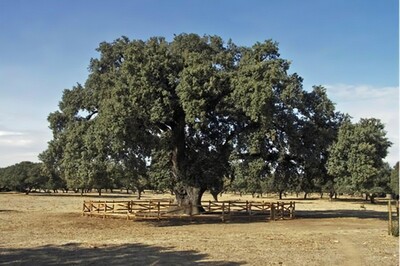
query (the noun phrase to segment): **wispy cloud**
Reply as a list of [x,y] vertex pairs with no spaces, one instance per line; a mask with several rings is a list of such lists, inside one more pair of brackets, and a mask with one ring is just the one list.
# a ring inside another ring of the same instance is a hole
[[32,138],[32,136],[28,135],[27,134],[22,132],[10,131],[0,130],[0,147],[2,147],[7,148],[28,146],[34,142]]
[[28,146],[32,144],[33,142],[33,140],[28,138],[24,139],[9,138],[7,139],[0,138],[0,147],[15,147]]
[[386,159],[393,166],[399,159],[399,87],[377,87],[366,85],[355,85],[337,84],[335,85],[325,85],[328,95],[336,104],[337,110],[348,114],[353,117],[353,121],[356,122],[361,118],[379,118],[385,125],[385,129],[387,132],[387,136],[392,143],[392,147],[389,148],[389,153]]
[[377,100],[382,99],[386,99],[386,100],[395,98],[396,102],[399,97],[399,87],[377,87],[366,85],[356,85],[338,84],[335,85],[326,85],[328,92],[332,98],[337,98],[341,100],[341,102],[352,101]]
[[24,133],[20,132],[6,131],[0,130],[0,137],[9,136],[19,136],[24,135],[22,134]]
[[49,138],[48,134],[44,132],[36,131],[21,131],[4,129],[0,129],[0,167],[3,167],[14,164],[18,162],[26,160],[29,161],[38,161],[38,154],[46,148],[46,144]]

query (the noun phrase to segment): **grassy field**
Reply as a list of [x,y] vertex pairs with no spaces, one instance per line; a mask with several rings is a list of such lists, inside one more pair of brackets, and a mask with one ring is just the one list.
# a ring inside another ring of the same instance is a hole
[[[100,198],[93,194],[82,196],[72,193],[47,194],[37,193],[28,195],[12,193],[0,193],[0,265],[69,265],[73,264],[88,265],[353,265],[399,265],[399,239],[388,235],[387,228],[387,207],[383,199],[377,204],[372,205],[358,198],[344,198],[331,202],[327,199],[312,198],[305,200],[288,197],[283,200],[296,200],[296,220],[255,222],[235,220],[224,223],[218,221],[200,222],[180,221],[176,222],[160,221],[130,221],[119,219],[105,219],[81,216],[82,201],[92,199],[132,199],[135,195],[119,194],[105,194]],[[220,200],[252,200],[251,196],[243,196],[224,194]],[[143,195],[143,199],[171,197],[169,195],[155,195],[148,192]],[[265,200],[276,201],[276,198],[259,198],[255,200]],[[204,195],[206,200],[211,199],[211,195]]]

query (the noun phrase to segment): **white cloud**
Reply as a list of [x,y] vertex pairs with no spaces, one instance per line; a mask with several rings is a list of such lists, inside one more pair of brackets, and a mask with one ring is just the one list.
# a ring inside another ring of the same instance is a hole
[[399,93],[399,87],[377,87],[366,85],[356,85],[339,84],[335,85],[326,85],[328,92],[332,97],[337,98],[343,101],[359,101],[375,99],[389,99],[393,97],[398,101]]
[[21,132],[13,130],[0,130],[0,167],[4,167],[23,161],[32,161],[37,162],[39,153],[46,149],[49,138],[48,133],[37,131],[21,131]]
[[20,132],[4,131],[0,130],[0,137],[7,136],[15,136],[24,135],[22,134],[24,133]]
[[30,136],[21,132],[7,131],[2,130],[4,131],[0,131],[0,147],[5,148],[20,147],[25,146],[29,146],[33,141]]
[[28,146],[33,143],[33,140],[29,139],[20,139],[10,138],[6,139],[0,138],[0,147],[4,146],[5,147],[13,147]]
[[370,118],[372,117],[380,119],[385,125],[385,129],[387,132],[387,136],[392,143],[392,147],[389,148],[389,153],[385,160],[392,166],[399,160],[399,87],[377,87],[365,85],[355,85],[337,84],[335,85],[325,85],[329,98],[336,103],[336,107],[338,111],[346,113],[353,117],[353,121],[356,122],[361,118]]

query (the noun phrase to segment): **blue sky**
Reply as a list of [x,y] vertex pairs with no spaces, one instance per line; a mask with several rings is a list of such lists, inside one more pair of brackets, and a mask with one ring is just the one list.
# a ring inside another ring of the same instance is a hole
[[328,90],[328,95],[337,105],[337,110],[350,113],[356,122],[361,117],[379,117],[386,125],[389,139],[394,143],[387,160],[392,166],[399,158],[399,5],[397,0],[303,0],[252,0],[194,0],[190,1],[164,0],[135,1],[121,0],[108,1],[98,0],[22,0],[0,0],[0,168],[24,160],[37,161],[37,156],[46,146],[51,137],[47,121],[48,114],[56,110],[64,89],[85,81],[90,58],[99,56],[95,49],[101,41],[111,41],[123,35],[133,39],[146,39],[152,36],[163,36],[171,40],[174,34],[193,32],[199,34],[219,35],[225,40],[231,39],[238,45],[250,46],[256,42],[271,39],[279,43],[281,57],[292,61],[291,72],[296,72],[304,78],[304,88],[309,89],[313,85],[324,85]]

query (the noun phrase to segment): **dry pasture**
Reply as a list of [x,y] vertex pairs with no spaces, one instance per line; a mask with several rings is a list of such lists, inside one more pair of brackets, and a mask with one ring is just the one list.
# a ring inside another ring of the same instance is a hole
[[[297,219],[293,220],[253,222],[246,220],[234,220],[224,223],[215,220],[211,221],[129,221],[121,219],[105,219],[81,216],[82,201],[93,199],[131,199],[135,195],[117,194],[105,194],[100,198],[93,194],[82,196],[72,193],[47,194],[37,193],[27,195],[15,193],[0,193],[0,265],[69,265],[73,264],[86,265],[353,265],[399,265],[399,239],[387,234],[387,207],[383,199],[381,203],[372,205],[358,198],[346,198],[331,202],[326,199],[313,198],[308,200],[295,199]],[[252,200],[250,196],[228,195],[224,194],[220,200]],[[168,195],[155,195],[147,191],[143,199],[171,197]],[[276,198],[259,198],[254,200],[263,200],[276,201]],[[211,199],[211,195],[205,195],[206,200]],[[291,197],[284,200],[295,200]],[[366,207],[361,209],[361,203]]]

